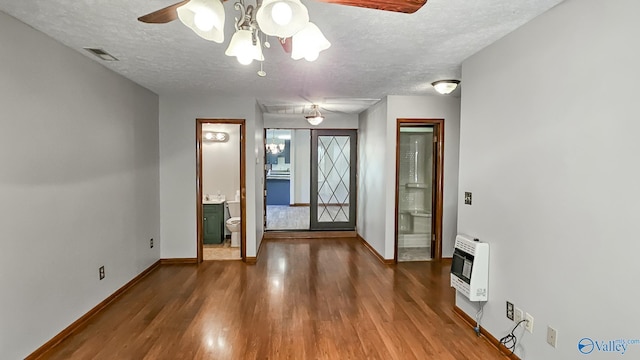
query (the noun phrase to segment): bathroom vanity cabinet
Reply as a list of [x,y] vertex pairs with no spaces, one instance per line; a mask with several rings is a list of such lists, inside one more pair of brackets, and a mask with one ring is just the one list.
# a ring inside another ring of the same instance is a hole
[[203,204],[203,240],[204,244],[219,244],[223,242],[224,236],[224,202],[213,204]]

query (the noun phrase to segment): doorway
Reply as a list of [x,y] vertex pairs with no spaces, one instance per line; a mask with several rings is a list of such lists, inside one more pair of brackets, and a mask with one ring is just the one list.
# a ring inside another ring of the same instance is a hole
[[309,230],[309,194],[310,172],[309,162],[310,156],[310,129],[265,129],[265,184],[264,188],[265,194],[265,230],[270,231],[290,231]]
[[265,231],[355,230],[357,130],[299,129],[265,129]]
[[197,255],[198,262],[205,260],[246,260],[246,172],[245,161],[246,147],[245,142],[246,134],[245,119],[196,119],[196,189]]
[[313,129],[311,139],[311,175],[310,230],[338,230],[351,231],[356,229],[356,192],[357,130],[319,130]]
[[444,119],[397,119],[396,176],[395,262],[412,261],[424,261],[441,259],[443,174],[443,157]]

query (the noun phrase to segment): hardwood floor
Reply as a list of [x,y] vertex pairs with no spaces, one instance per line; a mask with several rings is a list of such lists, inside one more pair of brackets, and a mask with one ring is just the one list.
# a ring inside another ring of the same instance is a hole
[[506,359],[485,340],[479,337],[453,312],[453,291],[448,284],[448,265],[432,262],[383,265],[356,239],[284,239],[265,242],[257,265],[253,266],[238,262],[207,262],[200,265],[162,265],[90,321],[81,331],[66,339],[42,358],[48,359],[419,359]]

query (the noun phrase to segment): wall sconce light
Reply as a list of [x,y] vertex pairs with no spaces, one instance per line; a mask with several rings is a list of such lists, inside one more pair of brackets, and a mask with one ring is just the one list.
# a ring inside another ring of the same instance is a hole
[[459,80],[438,80],[440,81],[433,82],[432,85],[437,92],[444,95],[447,95],[453,92],[457,87],[460,82]]
[[227,142],[229,139],[229,134],[225,132],[205,132],[204,137],[205,141],[216,142]]

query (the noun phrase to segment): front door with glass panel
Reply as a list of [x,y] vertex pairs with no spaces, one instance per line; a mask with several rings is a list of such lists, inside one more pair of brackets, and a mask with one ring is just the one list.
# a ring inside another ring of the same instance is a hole
[[357,130],[312,130],[311,145],[311,182],[310,205],[310,230],[355,230],[356,224],[356,182]]

